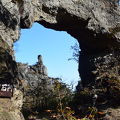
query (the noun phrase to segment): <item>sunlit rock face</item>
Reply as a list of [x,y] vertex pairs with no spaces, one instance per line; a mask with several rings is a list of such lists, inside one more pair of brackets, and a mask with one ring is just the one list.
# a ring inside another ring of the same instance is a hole
[[22,107],[23,101],[22,102],[23,98],[23,93],[19,90],[15,90],[13,94],[13,95],[12,99],[8,98],[0,98],[0,120],[24,120],[24,118],[21,112],[20,111]]
[[[12,46],[13,48],[13,42],[15,42],[19,37],[19,29],[20,17],[17,5],[16,5],[9,0],[1,0],[0,3],[0,85],[3,84],[10,84],[16,86],[17,84],[17,67],[16,63],[14,59],[14,52]],[[13,101],[9,98],[0,98],[0,120],[24,120],[24,119],[20,111],[21,107],[20,110],[15,103],[15,100],[13,105]],[[15,97],[15,93],[13,96],[13,100]],[[16,97],[16,101],[18,100]],[[18,96],[17,96],[18,98],[20,97]],[[19,100],[22,101],[22,99]]]
[[[34,22],[37,22],[48,28],[49,28],[61,31],[66,31],[72,36],[77,39],[80,44],[81,49],[79,63],[79,72],[81,77],[82,87],[91,86],[95,86],[98,82],[97,80],[106,82],[106,77],[108,81],[113,78],[117,80],[117,83],[119,83],[119,65],[120,31],[120,22],[119,24],[120,16],[120,8],[117,1],[109,0],[11,0],[1,0],[0,3],[0,69],[1,67],[0,74],[0,81],[7,80],[9,74],[9,80],[13,81],[17,80],[17,66],[15,69],[14,55],[13,46],[13,42],[19,39],[20,33],[20,28],[30,28]],[[106,90],[114,99],[114,95],[112,96],[112,90],[116,85],[112,83],[113,87],[107,87],[111,85],[107,80]],[[104,72],[106,75],[101,76]]]

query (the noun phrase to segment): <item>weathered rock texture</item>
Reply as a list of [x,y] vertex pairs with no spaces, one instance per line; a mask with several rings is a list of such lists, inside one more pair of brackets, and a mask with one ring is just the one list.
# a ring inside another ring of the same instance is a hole
[[13,95],[12,99],[4,98],[0,98],[0,120],[24,120],[24,118],[21,112],[20,111],[22,107],[23,103],[22,99],[23,101],[23,93],[19,90],[15,90]]
[[[112,0],[0,0],[0,58],[0,80],[2,81],[3,79],[8,80],[8,76],[10,77],[9,80],[15,81],[16,75],[16,71],[14,59],[14,54],[12,46],[15,41],[19,39],[20,34],[19,33],[21,28],[30,28],[34,22],[37,22],[48,28],[49,28],[61,31],[67,31],[71,35],[77,39],[80,44],[81,52],[80,51],[79,70],[83,87],[90,86],[94,86],[97,84],[97,80],[104,81],[109,80],[113,78],[119,82],[119,66],[120,30],[120,22],[119,24],[120,16],[120,8],[117,3]],[[106,87],[106,92],[110,93],[111,87],[108,81]],[[103,71],[107,73],[106,75],[102,74]],[[112,60],[115,62],[111,63],[111,61]],[[114,83],[112,89],[115,85]],[[101,78],[101,74],[103,75]],[[109,76],[114,75],[111,77]]]

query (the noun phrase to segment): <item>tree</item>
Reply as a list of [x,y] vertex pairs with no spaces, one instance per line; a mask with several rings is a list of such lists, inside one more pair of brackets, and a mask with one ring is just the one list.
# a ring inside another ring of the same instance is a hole
[[73,53],[72,58],[67,59],[69,60],[75,60],[78,64],[79,60],[79,56],[80,52],[79,44],[77,42],[72,46],[71,47],[72,51],[73,49]]

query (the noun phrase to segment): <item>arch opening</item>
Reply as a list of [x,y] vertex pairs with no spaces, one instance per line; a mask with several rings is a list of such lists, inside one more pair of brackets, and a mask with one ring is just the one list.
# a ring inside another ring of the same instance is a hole
[[71,83],[75,86],[77,85],[77,81],[81,78],[79,78],[78,67],[78,63],[75,63],[77,62],[72,60],[70,61],[67,60],[72,57],[73,51],[71,48],[77,41],[65,32],[60,32],[44,28],[43,26],[37,23],[34,23],[32,28],[28,30],[25,29],[21,31],[21,37],[19,41],[18,41],[14,44],[15,54],[16,60],[17,62],[26,63],[30,65],[33,65],[38,61],[36,60],[38,55],[41,54],[43,58],[43,61],[45,65],[48,69],[48,76],[53,77],[55,77],[62,78],[63,82],[68,83],[66,84],[71,84]]

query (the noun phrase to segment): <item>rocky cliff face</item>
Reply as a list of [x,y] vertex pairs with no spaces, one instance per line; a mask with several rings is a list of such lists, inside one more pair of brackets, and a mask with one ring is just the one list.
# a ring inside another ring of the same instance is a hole
[[[110,92],[115,86],[116,81],[112,84],[112,88],[110,82],[107,81],[115,79],[119,83],[119,65],[120,31],[120,22],[119,24],[120,16],[120,8],[117,1],[109,0],[0,0],[0,58],[0,81],[9,81],[15,83],[16,85],[18,81],[17,76],[17,69],[16,64],[14,60],[13,43],[14,42],[19,39],[20,33],[20,29],[26,28],[30,28],[34,22],[37,22],[48,28],[49,28],[61,31],[67,31],[71,35],[77,39],[80,44],[81,52],[80,51],[79,70],[83,87],[90,86],[98,86],[98,81],[105,81],[105,85],[106,91],[113,96],[115,96]],[[103,73],[107,73],[104,76]],[[119,91],[119,89],[116,90]]]

